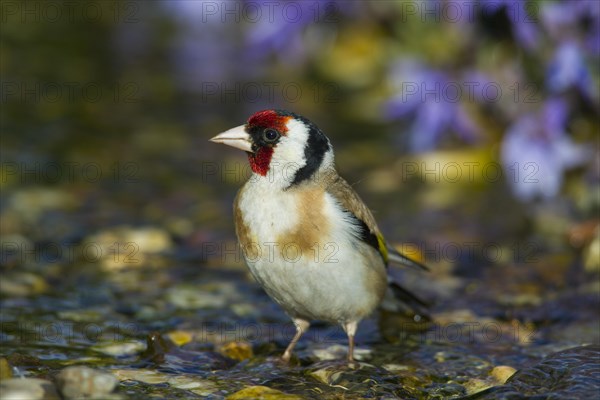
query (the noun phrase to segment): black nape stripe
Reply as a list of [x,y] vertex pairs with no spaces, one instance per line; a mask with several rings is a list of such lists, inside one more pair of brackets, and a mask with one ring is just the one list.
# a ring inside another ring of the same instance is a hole
[[309,129],[307,142],[304,149],[304,156],[307,163],[297,171],[290,186],[291,187],[311,178],[321,165],[325,155],[330,149],[330,144],[327,138],[317,126],[305,118],[297,115],[292,115],[297,119],[304,123]]

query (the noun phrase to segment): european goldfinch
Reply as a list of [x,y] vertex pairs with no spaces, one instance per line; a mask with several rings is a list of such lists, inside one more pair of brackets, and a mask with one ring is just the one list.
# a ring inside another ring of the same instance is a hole
[[[348,360],[353,361],[354,338],[358,323],[375,309],[381,302],[388,289],[387,268],[388,261],[395,261],[409,266],[424,267],[388,247],[370,211],[349,184],[335,170],[333,149],[328,138],[317,126],[302,116],[284,110],[265,110],[253,114],[245,124],[223,132],[209,140],[241,149],[247,153],[253,174],[239,191],[234,203],[234,213],[236,232],[249,270],[271,298],[281,306],[292,319],[297,330],[281,359],[288,361],[297,342],[313,320],[327,321],[341,325],[347,334],[349,342]],[[396,286],[403,296],[413,297],[408,292]]]

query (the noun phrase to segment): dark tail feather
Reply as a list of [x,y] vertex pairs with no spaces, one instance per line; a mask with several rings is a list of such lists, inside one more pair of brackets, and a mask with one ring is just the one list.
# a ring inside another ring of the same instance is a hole
[[431,304],[423,300],[394,282],[389,282],[389,287],[390,287],[395,298],[404,304],[410,311],[414,314],[413,317],[415,319],[423,319],[426,321],[431,321],[431,317],[427,309],[431,306]]
[[402,254],[393,248],[388,246],[387,251],[388,249],[388,257],[390,262],[422,270],[429,271],[429,268],[422,264],[418,262],[413,260]]

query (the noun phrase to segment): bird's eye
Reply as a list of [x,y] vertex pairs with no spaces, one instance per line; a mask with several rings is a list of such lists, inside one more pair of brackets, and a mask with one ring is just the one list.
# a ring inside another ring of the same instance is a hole
[[274,129],[268,128],[263,131],[263,137],[266,142],[270,142],[271,143],[276,141],[280,136],[279,132]]

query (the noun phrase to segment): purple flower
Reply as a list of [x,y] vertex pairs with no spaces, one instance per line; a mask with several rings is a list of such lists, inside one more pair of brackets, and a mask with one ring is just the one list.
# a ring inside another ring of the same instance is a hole
[[[541,19],[544,26],[552,38],[556,40],[575,39],[580,39],[586,49],[595,55],[600,55],[600,3],[596,0],[581,0],[577,1],[551,2],[542,2]],[[586,25],[588,26],[587,32],[580,32]],[[587,20],[588,24],[583,23]]]
[[178,37],[173,42],[171,51],[177,78],[184,89],[200,91],[206,83],[219,83],[227,80],[229,76],[239,74],[243,71],[235,64],[230,61],[236,57],[237,51],[234,39],[235,31],[231,29],[231,24],[223,23],[220,14],[221,10],[212,7],[224,7],[225,2],[179,1],[161,1],[161,5],[174,19],[178,25]]
[[575,86],[588,100],[596,97],[595,86],[590,73],[585,63],[584,57],[579,46],[574,42],[568,41],[561,44],[556,50],[547,72],[547,87],[553,92],[558,93]]
[[460,83],[451,81],[445,73],[427,68],[416,61],[404,61],[395,65],[391,74],[392,85],[399,92],[387,102],[385,111],[387,119],[412,118],[413,122],[409,131],[409,146],[412,151],[417,152],[430,151],[436,147],[446,132],[453,131],[463,140],[472,141],[476,139],[477,128],[459,100],[465,95]]
[[303,44],[302,34],[305,27],[314,22],[314,15],[310,8],[314,3],[296,2],[287,4],[274,2],[268,3],[258,2],[259,10],[267,10],[267,14],[262,13],[261,17],[254,22],[250,21],[247,26],[246,41],[248,48],[247,55],[252,59],[263,58],[273,53],[280,54],[282,59],[292,62],[296,62],[304,58],[307,49]]
[[527,2],[519,0],[481,0],[482,13],[496,13],[503,9],[511,24],[511,28],[516,41],[524,47],[529,50],[536,48],[539,41],[539,34],[535,18],[531,15],[527,7]]
[[581,8],[577,7],[574,7],[574,4],[579,2],[564,3],[558,2],[546,2],[543,6],[540,13],[542,23],[550,35],[554,38],[562,37],[567,29],[571,29],[578,22],[581,17],[577,11]]
[[547,101],[542,110],[537,114],[526,114],[515,122],[508,130],[504,138],[501,148],[501,158],[509,183],[517,197],[523,200],[531,200],[538,196],[548,199],[555,196],[559,193],[562,186],[564,172],[568,169],[585,163],[589,159],[590,151],[583,146],[573,143],[565,131],[567,122],[568,110],[566,103],[559,99],[552,99]]
[[[267,1],[249,1],[245,3],[252,9],[260,10],[260,17],[256,17],[258,13],[249,14],[247,20],[246,43],[247,47],[245,54],[250,60],[263,59],[272,54],[276,54],[282,62],[293,65],[304,60],[317,47],[323,44],[322,40],[306,40],[304,34],[307,27],[316,24],[335,29],[341,14],[356,15],[361,8],[361,4],[357,2],[322,0],[312,1],[279,2]],[[320,32],[321,39],[328,32]]]

